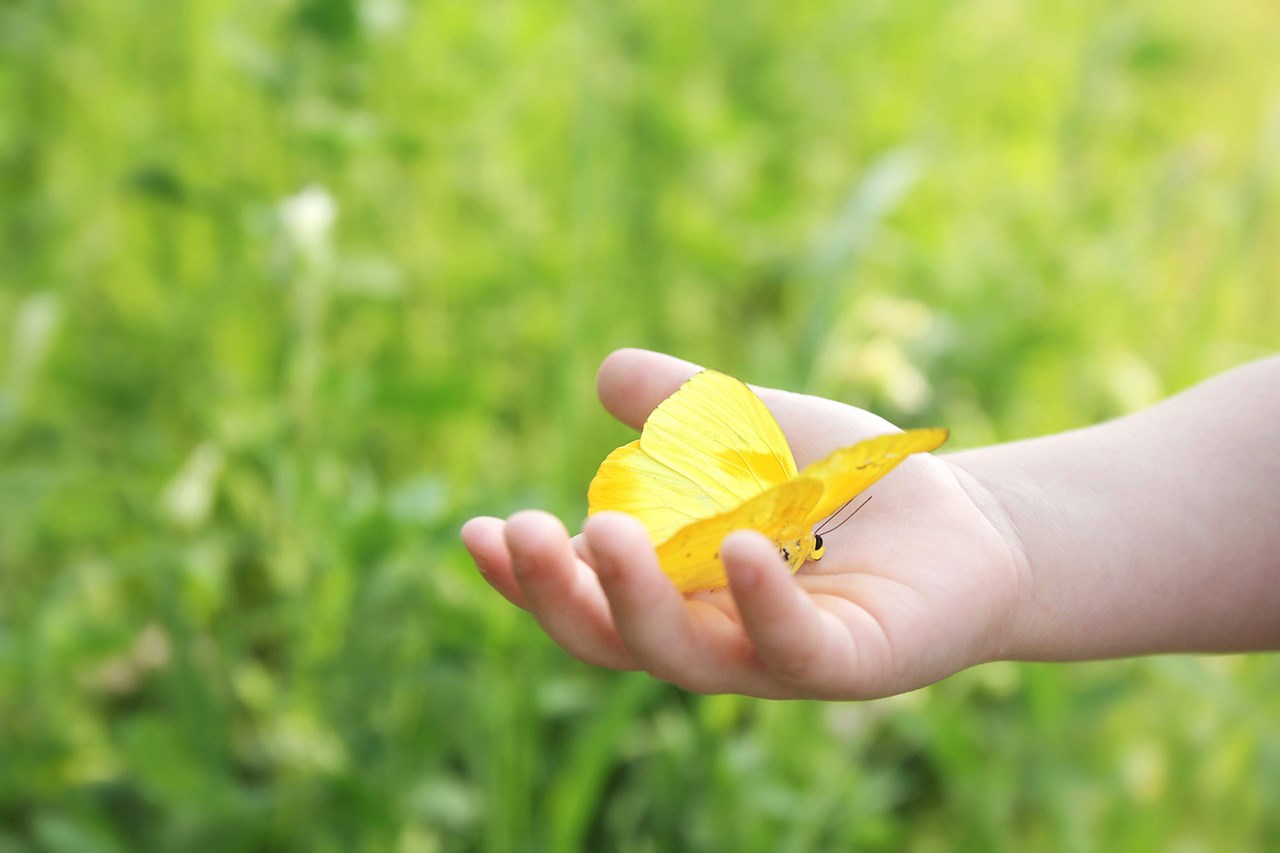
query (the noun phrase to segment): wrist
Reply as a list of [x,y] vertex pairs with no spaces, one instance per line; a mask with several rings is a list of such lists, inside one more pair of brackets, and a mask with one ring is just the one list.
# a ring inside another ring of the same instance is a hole
[[1022,658],[1024,653],[1019,651],[1027,646],[1026,635],[1027,626],[1034,623],[1025,616],[1035,610],[1035,583],[1032,564],[1023,533],[1008,503],[1018,496],[1007,489],[993,487],[977,450],[948,455],[945,459],[949,464],[957,481],[977,509],[998,535],[998,541],[1003,544],[1003,553],[992,553],[989,560],[1007,570],[996,575],[1013,577],[1011,593],[1001,596],[1003,603],[987,633],[987,642],[980,651],[983,662]]

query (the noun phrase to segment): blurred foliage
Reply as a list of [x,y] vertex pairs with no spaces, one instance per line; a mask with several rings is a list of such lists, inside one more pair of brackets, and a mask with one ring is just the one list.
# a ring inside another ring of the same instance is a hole
[[576,524],[593,467],[624,436],[593,402],[593,367],[613,346],[637,344],[864,405],[902,423],[947,423],[961,447],[1064,429],[1126,412],[1280,345],[1280,18],[1274,5],[1247,2],[1019,3],[1012,0],[809,2],[435,2],[332,0],[128,3],[7,0],[0,16],[0,850],[521,850],[1274,849],[1280,846],[1280,662],[1273,657],[1163,658],[1070,666],[991,664],[898,699],[849,706],[690,696],[646,677],[592,670],[571,661],[476,578],[455,538],[462,518],[537,504]]

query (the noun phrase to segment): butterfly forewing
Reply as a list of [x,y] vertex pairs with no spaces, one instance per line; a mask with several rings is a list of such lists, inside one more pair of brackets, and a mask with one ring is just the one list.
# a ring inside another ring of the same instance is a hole
[[654,411],[644,425],[639,447],[647,456],[695,482],[706,497],[726,511],[796,476],[796,465],[781,429],[761,400],[741,381],[710,369],[694,376]]
[[810,525],[830,515],[852,498],[882,478],[911,454],[934,450],[947,440],[949,433],[944,427],[914,430],[876,437],[836,451],[800,471],[799,476],[819,480],[824,486],[823,494],[810,511],[806,521]]
[[781,430],[759,398],[742,382],[714,371],[705,371],[694,376],[655,409],[646,422],[640,440],[617,449],[603,462],[589,488],[589,514],[609,509],[631,513],[644,524],[656,546],[690,523],[725,512],[796,475],[794,461]]
[[659,561],[664,571],[684,593],[724,586],[728,581],[719,555],[723,538],[735,530],[752,528],[778,543],[798,538],[808,531],[803,522],[823,493],[822,484],[802,477],[777,486],[729,511],[684,527],[657,548]]

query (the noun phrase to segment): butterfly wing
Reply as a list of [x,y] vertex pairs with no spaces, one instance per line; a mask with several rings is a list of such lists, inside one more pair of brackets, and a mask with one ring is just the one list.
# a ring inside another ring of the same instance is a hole
[[742,381],[710,369],[693,376],[674,394],[657,407],[646,422],[639,442],[645,454],[675,471],[692,477],[727,509],[795,477],[797,468],[782,430],[761,400]]
[[710,369],[694,376],[656,408],[647,419],[640,439],[616,450],[602,464],[588,491],[589,513],[610,510],[625,511],[639,518],[657,546],[688,523],[735,509],[748,500],[795,477],[796,466],[782,431],[760,399],[743,382]]
[[696,482],[645,455],[638,439],[613,451],[602,463],[588,490],[589,515],[605,509],[632,514],[644,525],[655,545],[668,539],[681,528],[693,522],[724,511],[723,505],[699,487]]
[[798,476],[819,481],[824,486],[822,496],[809,511],[806,523],[811,525],[832,514],[850,499],[869,487],[887,474],[911,454],[934,450],[948,439],[949,432],[945,427],[913,430],[873,438],[836,451],[801,470]]
[[728,583],[720,555],[721,542],[730,532],[742,529],[753,529],[779,543],[798,539],[809,531],[805,520],[812,515],[812,509],[823,493],[823,485],[815,480],[800,477],[775,487],[724,513],[686,525],[656,549],[663,570],[682,593],[721,587]]

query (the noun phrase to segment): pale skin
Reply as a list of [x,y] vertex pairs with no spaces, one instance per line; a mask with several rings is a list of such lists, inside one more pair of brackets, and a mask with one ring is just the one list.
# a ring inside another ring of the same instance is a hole
[[[851,522],[825,538],[825,556],[790,574],[775,544],[753,531],[732,532],[722,544],[729,589],[683,597],[662,573],[644,528],[626,514],[599,512],[572,540],[559,519],[538,510],[468,521],[461,536],[485,578],[510,602],[530,612],[551,638],[583,662],[623,670],[642,670],[692,691],[778,698],[868,699],[909,691],[974,665],[997,660],[1069,661],[1163,652],[1230,652],[1280,649],[1280,356],[1227,372],[1146,410],[1086,429],[957,453],[915,455],[866,493],[874,497]],[[783,428],[800,467],[840,447],[896,429],[875,414],[830,400],[765,388],[755,389]],[[638,430],[652,409],[701,368],[685,361],[643,350],[619,350],[606,359],[597,377],[600,399],[614,416]]]

